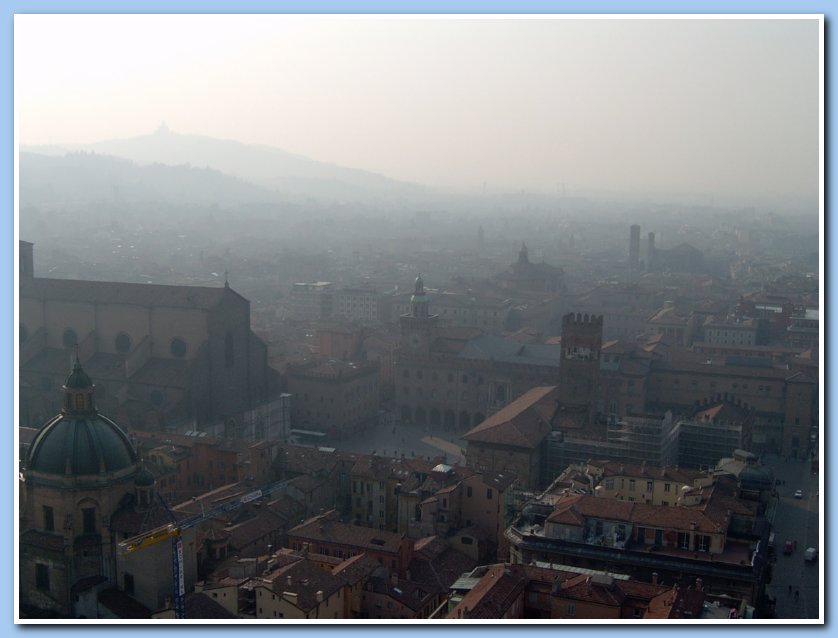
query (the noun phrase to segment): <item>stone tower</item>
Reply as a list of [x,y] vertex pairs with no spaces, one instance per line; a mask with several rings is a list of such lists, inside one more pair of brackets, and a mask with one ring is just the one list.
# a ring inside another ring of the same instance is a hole
[[591,425],[596,414],[596,405],[602,337],[603,317],[594,315],[571,313],[563,316],[561,337],[562,349],[559,376],[559,402],[565,418],[573,420],[578,426]]
[[415,352],[426,352],[431,343],[438,320],[438,316],[429,314],[429,299],[424,289],[424,283],[420,273],[415,280],[414,292],[411,297],[410,304],[411,313],[400,316],[401,343],[403,347]]

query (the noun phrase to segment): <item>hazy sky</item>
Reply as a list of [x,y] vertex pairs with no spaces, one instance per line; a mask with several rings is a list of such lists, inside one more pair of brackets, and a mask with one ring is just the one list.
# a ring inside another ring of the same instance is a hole
[[567,189],[707,193],[717,197],[783,194],[817,197],[819,168],[819,24],[817,20],[695,19],[524,19],[260,16],[176,16],[16,15],[15,20],[15,93],[20,144],[87,142],[152,133],[164,120],[173,131],[270,145],[322,161],[371,170],[397,179],[458,188],[521,188],[555,192],[563,182]]

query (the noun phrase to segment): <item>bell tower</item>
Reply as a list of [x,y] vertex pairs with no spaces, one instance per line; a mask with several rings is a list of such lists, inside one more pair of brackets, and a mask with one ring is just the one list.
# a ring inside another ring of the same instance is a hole
[[410,313],[401,315],[400,319],[401,339],[402,346],[413,351],[428,351],[438,320],[438,315],[431,315],[429,309],[429,298],[425,291],[423,280],[420,273],[415,280],[414,292],[410,299]]

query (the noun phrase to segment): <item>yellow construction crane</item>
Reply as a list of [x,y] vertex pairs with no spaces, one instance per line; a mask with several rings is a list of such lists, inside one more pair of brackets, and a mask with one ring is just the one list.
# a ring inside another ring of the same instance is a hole
[[269,495],[285,487],[288,480],[273,483],[215,507],[209,511],[177,521],[162,496],[158,496],[173,522],[117,543],[119,553],[123,556],[167,540],[172,539],[173,600],[176,618],[181,619],[185,618],[185,592],[183,562],[183,554],[182,531],[195,526],[207,520],[236,510],[246,504]]

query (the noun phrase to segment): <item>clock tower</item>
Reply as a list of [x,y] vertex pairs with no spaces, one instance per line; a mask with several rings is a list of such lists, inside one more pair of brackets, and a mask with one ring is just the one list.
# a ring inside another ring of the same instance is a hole
[[410,302],[410,313],[400,316],[401,341],[402,348],[414,352],[427,352],[433,338],[435,329],[438,321],[438,316],[429,314],[429,299],[424,289],[424,284],[420,273],[416,278],[414,290]]

